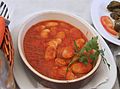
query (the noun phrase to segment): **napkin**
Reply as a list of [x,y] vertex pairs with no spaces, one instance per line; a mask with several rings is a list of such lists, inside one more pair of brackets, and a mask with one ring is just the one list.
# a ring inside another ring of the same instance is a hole
[[13,2],[15,1],[13,0],[0,0],[1,3],[3,1],[6,5],[6,7],[8,7],[9,19],[10,21],[13,15],[14,9],[15,8]]

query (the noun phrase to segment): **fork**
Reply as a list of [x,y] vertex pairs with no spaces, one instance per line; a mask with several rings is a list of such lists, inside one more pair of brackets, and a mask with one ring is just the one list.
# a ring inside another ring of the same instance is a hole
[[113,53],[114,58],[115,58],[117,70],[117,77],[119,86],[120,88],[120,46],[115,45],[109,42],[107,42],[109,46],[111,49],[111,50]]
[[117,71],[117,74],[119,86],[120,88],[120,47],[117,47],[117,49],[114,53],[114,55],[116,58]]
[[6,4],[2,1],[0,4],[0,16],[4,17],[5,19],[6,25],[9,25],[10,21],[8,20],[9,18],[8,8]]

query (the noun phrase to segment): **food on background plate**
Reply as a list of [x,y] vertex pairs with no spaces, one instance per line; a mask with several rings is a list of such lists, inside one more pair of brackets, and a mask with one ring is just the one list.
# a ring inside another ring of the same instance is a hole
[[27,60],[35,70],[36,70],[40,73],[50,78],[61,80],[71,80],[82,77],[83,76],[90,72],[94,67],[96,64],[100,51],[97,41],[98,37],[95,37],[88,41],[87,37],[77,28],[72,25],[62,21],[56,20],[49,20],[47,21],[42,21],[30,27],[28,31],[27,31],[25,35],[23,44],[24,48],[24,52]]
[[114,29],[114,25],[112,21],[109,16],[101,16],[101,22],[106,31],[107,31],[113,35],[117,36],[116,35],[119,33]]
[[113,18],[115,20],[119,20],[120,18],[120,11],[118,12],[114,12],[110,13],[111,18]]
[[118,1],[111,1],[107,7],[107,9],[111,12],[116,12],[120,11],[120,2]]
[[108,4],[107,9],[109,12],[110,10],[110,17],[108,16],[102,16],[101,18],[101,22],[104,27],[107,31],[113,35],[118,37],[119,40],[120,38],[120,2],[118,1],[112,1]]
[[118,32],[120,32],[120,19],[118,20],[116,20],[115,23],[114,29]]

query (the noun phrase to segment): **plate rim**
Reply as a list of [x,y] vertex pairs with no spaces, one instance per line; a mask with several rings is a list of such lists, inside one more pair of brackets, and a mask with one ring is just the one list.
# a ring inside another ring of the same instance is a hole
[[[113,65],[114,65],[116,71],[115,60],[114,59],[112,53],[110,50],[107,44],[106,43],[103,39],[98,33],[97,31],[94,31],[100,38],[103,42],[106,47],[106,48],[109,52],[112,58],[112,61],[114,61],[113,63],[114,63]],[[117,71],[114,72],[115,73],[114,81],[113,81],[113,84],[111,84],[111,89],[114,86],[117,77]],[[88,23],[91,29],[95,29],[89,23],[85,21],[86,23]],[[16,77],[19,77],[15,74],[15,70],[14,70],[14,73],[16,76],[15,76],[15,79],[18,79]],[[16,80],[18,84],[18,80]],[[18,53],[19,54],[19,52]],[[28,16],[27,16],[28,17]],[[26,19],[27,19],[27,18]],[[21,26],[20,26],[21,27]],[[18,51],[18,50],[17,50]],[[20,59],[21,60],[21,59]],[[19,84],[18,85],[19,85]]]

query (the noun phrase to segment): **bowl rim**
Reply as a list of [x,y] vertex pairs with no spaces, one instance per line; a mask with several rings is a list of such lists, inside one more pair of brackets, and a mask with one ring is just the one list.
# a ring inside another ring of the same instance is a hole
[[[21,58],[25,64],[28,68],[29,69],[35,74],[39,77],[51,82],[58,83],[70,83],[75,82],[86,79],[88,77],[94,73],[98,68],[100,64],[101,60],[101,56],[99,55],[97,62],[94,68],[88,73],[84,76],[73,80],[59,80],[50,78],[44,75],[43,75],[33,68],[29,63],[24,55],[22,51],[22,48],[20,44],[21,44],[21,38],[23,29],[25,25],[25,24],[29,22],[29,19],[31,19],[35,18],[35,16],[44,14],[49,13],[61,14],[64,15],[69,16],[76,19],[77,20],[79,20],[83,25],[84,23],[84,27],[85,26],[89,29],[91,29],[91,34],[92,32],[94,36],[96,36],[95,29],[88,23],[83,19],[80,17],[71,13],[66,12],[62,11],[50,10],[46,10],[44,11],[43,11],[31,14],[30,16],[25,19],[20,28],[20,30],[18,36],[18,50],[21,57]],[[101,49],[100,43],[99,46]],[[98,37],[99,39],[99,36]],[[99,41],[98,42],[99,44]]]

